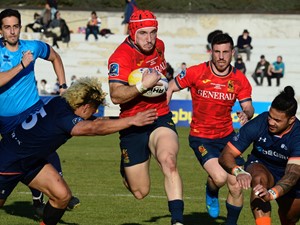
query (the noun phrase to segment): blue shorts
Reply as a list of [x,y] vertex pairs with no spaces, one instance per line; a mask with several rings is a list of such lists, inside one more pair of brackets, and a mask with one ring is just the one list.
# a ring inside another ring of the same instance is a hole
[[[270,164],[264,161],[253,155],[249,155],[247,160],[245,164],[245,171],[249,165],[255,163],[259,163],[264,165],[272,175],[274,179],[274,183],[276,184],[283,176],[285,172],[285,168],[282,168],[275,165]],[[296,198],[300,198],[300,180],[298,180],[297,184],[287,193],[283,196],[287,197]]]
[[122,172],[122,167],[129,167],[138,164],[142,163],[148,160],[151,155],[150,150],[148,146],[150,134],[157,128],[162,127],[166,127],[171,129],[177,133],[175,125],[172,119],[172,114],[171,112],[166,115],[158,117],[158,119],[152,124],[141,127],[132,126],[119,132],[120,134],[120,138],[121,160],[121,174]]
[[[235,132],[232,132],[231,134],[223,138],[212,139],[196,137],[190,135],[189,138],[189,144],[192,149],[194,152],[199,162],[202,166],[210,159],[215,158],[219,158],[220,154],[226,145],[232,138],[235,134]],[[241,166],[244,164],[244,160],[241,155],[240,157],[236,158],[236,163]]]
[[43,160],[36,164],[32,169],[22,173],[14,175],[5,175],[1,174],[0,177],[0,199],[7,199],[7,198],[11,193],[19,182],[21,182],[28,186],[28,185],[36,176],[42,169],[47,162]]

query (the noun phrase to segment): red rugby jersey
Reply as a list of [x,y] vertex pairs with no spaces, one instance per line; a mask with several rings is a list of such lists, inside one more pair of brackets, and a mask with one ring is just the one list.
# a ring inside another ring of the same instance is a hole
[[232,108],[237,98],[240,102],[252,100],[251,99],[252,88],[246,76],[234,67],[232,67],[231,72],[225,76],[218,76],[211,71],[210,62],[200,64],[190,67],[187,69],[185,74],[180,74],[175,77],[175,81],[180,89],[190,87],[193,111],[190,134],[193,136],[205,138],[221,138],[230,134],[233,130],[231,114]]
[[[119,46],[111,56],[108,61],[109,75],[109,82],[118,82],[123,84],[128,85],[128,77],[130,73],[134,70],[138,68],[152,68],[162,73],[162,74],[166,74],[166,61],[164,57],[164,51],[165,49],[163,41],[157,38],[156,43],[155,49],[151,55],[145,55],[140,52],[135,45],[134,45],[126,38],[124,42]],[[138,112],[148,109],[156,108],[159,117],[166,114],[170,111],[168,104],[167,106],[166,94],[163,95],[156,97],[151,98],[140,95],[134,99],[126,103],[120,105],[121,110],[120,117],[126,117],[134,115]]]

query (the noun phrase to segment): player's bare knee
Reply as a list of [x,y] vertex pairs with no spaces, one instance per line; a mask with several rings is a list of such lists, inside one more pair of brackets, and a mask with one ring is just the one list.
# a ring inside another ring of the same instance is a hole
[[149,193],[149,189],[142,189],[144,190],[140,190],[132,191],[132,193],[136,199],[140,200],[146,197]]
[[159,162],[162,168],[164,174],[171,174],[175,172],[177,172],[176,157],[174,155],[170,155],[161,160]]

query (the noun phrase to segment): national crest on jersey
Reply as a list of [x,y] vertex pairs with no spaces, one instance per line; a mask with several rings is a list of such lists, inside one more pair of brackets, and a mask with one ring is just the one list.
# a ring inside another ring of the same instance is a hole
[[230,80],[228,82],[227,91],[233,93],[234,91],[234,81]]

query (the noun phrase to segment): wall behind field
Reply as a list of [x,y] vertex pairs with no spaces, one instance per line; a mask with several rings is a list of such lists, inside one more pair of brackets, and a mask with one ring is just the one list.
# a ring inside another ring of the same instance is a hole
[[[215,29],[220,29],[228,33],[234,37],[240,34],[243,29],[248,29],[251,35],[257,38],[300,38],[300,28],[299,23],[300,19],[300,15],[260,14],[192,14],[186,13],[182,14],[160,13],[156,13],[159,23],[159,35],[168,35],[192,37],[200,36],[206,38],[208,33]],[[70,11],[62,10],[62,16],[67,22],[73,32],[77,32],[78,27],[85,26],[90,15],[90,11]],[[100,12],[102,11],[96,13],[102,18],[102,27],[110,28],[115,33],[123,33],[122,18],[122,12]],[[32,22],[34,13],[38,10],[20,10],[22,15],[23,25]]]

